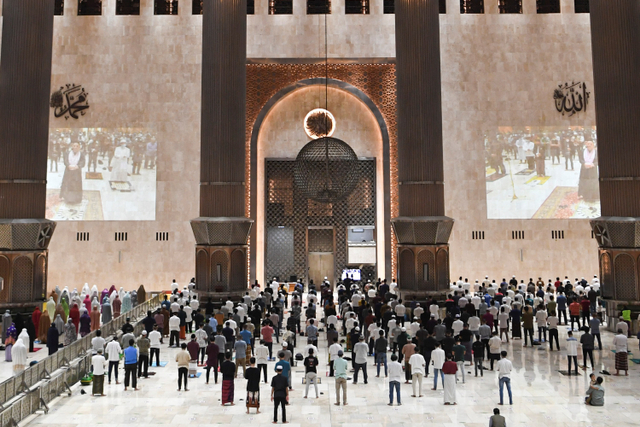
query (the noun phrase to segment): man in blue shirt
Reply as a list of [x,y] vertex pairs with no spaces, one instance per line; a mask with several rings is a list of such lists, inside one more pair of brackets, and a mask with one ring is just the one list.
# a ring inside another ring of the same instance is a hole
[[[560,292],[556,299],[557,304],[558,318],[559,321],[562,326],[562,324],[566,325],[567,323],[567,316],[566,312],[567,304],[567,298]],[[564,323],[562,323],[562,319],[564,315]]]
[[278,353],[279,361],[275,364],[274,371],[278,372],[278,367],[281,366],[282,368],[282,375],[287,378],[288,383],[289,387],[289,390],[293,390],[292,387],[292,376],[290,371],[291,367],[290,363],[284,359],[286,353],[282,352]]
[[242,340],[246,343],[248,348],[251,348],[252,333],[248,330],[248,325],[245,325],[243,330],[240,333]]
[[137,376],[138,350],[135,346],[134,348],[135,341],[131,338],[129,341],[129,346],[124,351],[124,361],[125,373],[124,390],[126,391],[129,385],[130,381],[133,388],[137,391]]

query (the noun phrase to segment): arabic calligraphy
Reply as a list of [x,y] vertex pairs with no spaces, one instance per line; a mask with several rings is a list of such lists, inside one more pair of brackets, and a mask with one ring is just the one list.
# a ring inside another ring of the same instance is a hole
[[83,87],[72,83],[60,87],[60,89],[52,94],[50,102],[50,106],[54,109],[54,116],[57,118],[64,116],[67,121],[70,117],[76,119],[86,114],[85,110],[89,109],[88,98],[88,94]]
[[586,83],[582,82],[572,82],[571,84],[567,83],[558,85],[558,88],[555,89],[553,95],[557,111],[563,115],[568,114],[569,118],[581,111],[586,111],[587,106],[590,96],[590,92],[587,92]]

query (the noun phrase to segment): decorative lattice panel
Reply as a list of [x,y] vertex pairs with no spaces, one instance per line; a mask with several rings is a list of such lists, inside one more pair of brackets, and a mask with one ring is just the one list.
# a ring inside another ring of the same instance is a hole
[[12,300],[14,302],[18,303],[31,301],[33,281],[33,262],[28,256],[22,256],[14,260],[13,269]]
[[[433,253],[428,250],[423,250],[418,253],[416,265],[416,273],[418,289],[422,291],[437,291],[437,288],[435,278],[435,258]],[[428,278],[424,278],[425,269],[423,264],[428,264]]]
[[612,267],[611,256],[607,253],[602,253],[600,260],[601,284],[600,289],[601,293],[604,298],[614,298],[614,291],[613,272]]
[[437,258],[437,278],[438,290],[444,290],[449,288],[449,262],[448,251],[445,249],[439,249],[436,256]]
[[620,254],[615,257],[614,264],[614,271],[616,291],[616,299],[621,300],[637,300],[634,259],[630,256],[626,254]]
[[[226,285],[228,282],[229,260],[228,255],[224,250],[216,250],[211,256],[211,282],[212,288],[209,292],[215,292],[226,291]],[[217,274],[219,270],[221,274]],[[217,268],[219,264],[220,268]]]
[[[246,182],[251,182],[251,136],[256,119],[262,108],[277,92],[302,80],[313,78],[324,78],[327,72],[329,78],[347,83],[357,88],[369,97],[381,112],[389,133],[390,173],[390,200],[391,218],[398,217],[397,152],[396,87],[395,64],[329,64],[326,69],[324,64],[247,64],[246,113]],[[397,243],[394,233],[391,233],[392,272],[387,272],[388,277],[395,276],[396,272]],[[250,191],[246,191],[246,214],[249,218],[254,207],[250,206]],[[289,188],[278,186],[281,192],[278,196],[283,196],[288,200],[293,200],[291,196],[281,194],[292,190],[292,184]],[[285,203],[277,209],[294,209],[292,204]],[[294,227],[297,240],[300,232],[304,234],[304,227],[300,230]],[[296,269],[304,270],[306,264],[299,265],[296,260]],[[270,195],[271,187],[266,190]],[[292,215],[290,210],[286,215]],[[360,199],[355,203],[362,203]]]
[[333,233],[334,235],[333,229],[308,229],[308,252],[333,252]]
[[[333,233],[335,233],[335,277],[340,277],[343,269],[347,266],[346,231],[348,226],[376,226],[376,196],[373,184],[375,180],[375,160],[358,160],[361,171],[361,178],[353,193],[359,195],[331,204],[326,204],[310,201],[298,192],[293,182],[294,160],[266,160],[266,185],[265,216],[267,235],[265,273],[267,278],[278,277],[287,281],[292,276],[306,279],[307,255],[307,230],[311,236],[309,251],[313,249],[328,249],[329,233],[331,238],[331,250],[318,250],[322,252],[333,252]],[[332,227],[332,229],[307,229],[315,226]],[[293,263],[290,255],[289,244],[293,245]],[[294,236],[291,244],[286,241]],[[285,251],[277,251],[282,247]]]
[[398,281],[401,285],[401,288],[405,290],[416,290],[415,261],[414,254],[411,249],[405,249],[401,251],[399,261],[399,270]]

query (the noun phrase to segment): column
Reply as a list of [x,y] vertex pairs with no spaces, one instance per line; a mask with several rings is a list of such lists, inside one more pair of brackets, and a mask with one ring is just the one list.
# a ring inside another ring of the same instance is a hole
[[449,288],[449,250],[448,241],[454,221],[445,216],[443,165],[440,54],[439,0],[396,0],[395,8],[398,145],[399,217],[391,220],[398,240],[398,284],[405,294],[418,295],[441,293]]
[[245,132],[246,64],[246,0],[204,0],[203,12],[201,136],[200,217],[190,221],[196,241],[196,287],[202,294],[224,298],[241,294],[247,289],[247,240],[253,221],[245,217]]
[[45,219],[47,157],[49,126],[49,107],[53,30],[54,2],[50,0],[4,0],[0,72],[0,273],[5,285],[0,293],[0,307],[32,306],[46,297],[48,245],[56,223]]
[[[601,294],[607,301],[607,315],[616,317],[623,307],[638,303],[640,296],[638,288],[638,265],[640,259],[640,176],[640,83],[637,79],[640,68],[640,52],[632,46],[640,44],[640,9],[638,1],[618,0],[590,0],[590,11],[595,101],[597,128],[597,154],[602,216],[590,222],[598,242],[601,288]],[[612,326],[617,322],[609,322]]]

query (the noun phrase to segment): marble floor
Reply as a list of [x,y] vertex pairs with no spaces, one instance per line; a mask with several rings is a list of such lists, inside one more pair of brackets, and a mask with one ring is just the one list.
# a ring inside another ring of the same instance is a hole
[[[110,427],[134,425],[141,427],[164,425],[185,426],[204,426],[228,423],[237,427],[266,425],[272,422],[273,406],[268,397],[270,391],[267,384],[262,383],[262,413],[246,415],[245,410],[245,379],[236,379],[236,406],[220,407],[221,385],[205,384],[204,371],[200,378],[189,380],[189,391],[176,392],[177,367],[175,361],[176,350],[164,345],[161,351],[161,359],[168,362],[166,367],[152,369],[156,374],[148,379],[141,379],[138,392],[123,390],[123,385],[105,385],[106,398],[80,394],[80,385],[74,386],[72,397],[61,397],[53,405],[48,415],[37,415],[27,422],[29,426],[45,425],[49,427],[77,427],[91,425]],[[323,362],[318,372],[322,377],[319,399],[303,399],[304,387],[301,382],[304,367],[293,367],[294,389],[287,412],[291,426],[408,426],[420,423],[450,427],[457,426],[478,427],[488,425],[488,419],[499,399],[496,373],[486,371],[484,377],[474,377],[467,367],[466,382],[457,384],[457,406],[443,406],[443,390],[431,391],[432,376],[425,380],[422,398],[412,398],[411,385],[402,385],[402,406],[388,406],[388,384],[383,377],[376,378],[372,358],[368,365],[369,385],[348,383],[348,406],[335,406],[334,380],[328,376]],[[640,425],[640,391],[636,385],[640,369],[630,361],[630,375],[626,377],[605,376],[606,402],[604,407],[585,406],[583,401],[588,379],[588,375],[565,377],[557,371],[566,368],[566,351],[549,351],[546,344],[535,348],[523,348],[520,339],[503,345],[514,365],[512,377],[514,405],[501,407],[509,427],[540,425],[547,427],[564,426]],[[603,332],[604,350],[595,352],[596,368],[613,372],[614,355],[611,351],[612,333]],[[327,361],[326,340],[320,340],[320,361]],[[631,338],[629,345],[632,352],[637,351],[638,341]],[[562,348],[567,330],[565,326],[559,333]],[[271,376],[274,361],[268,367]],[[274,350],[282,348],[274,342]],[[120,381],[125,373],[121,368]]]

